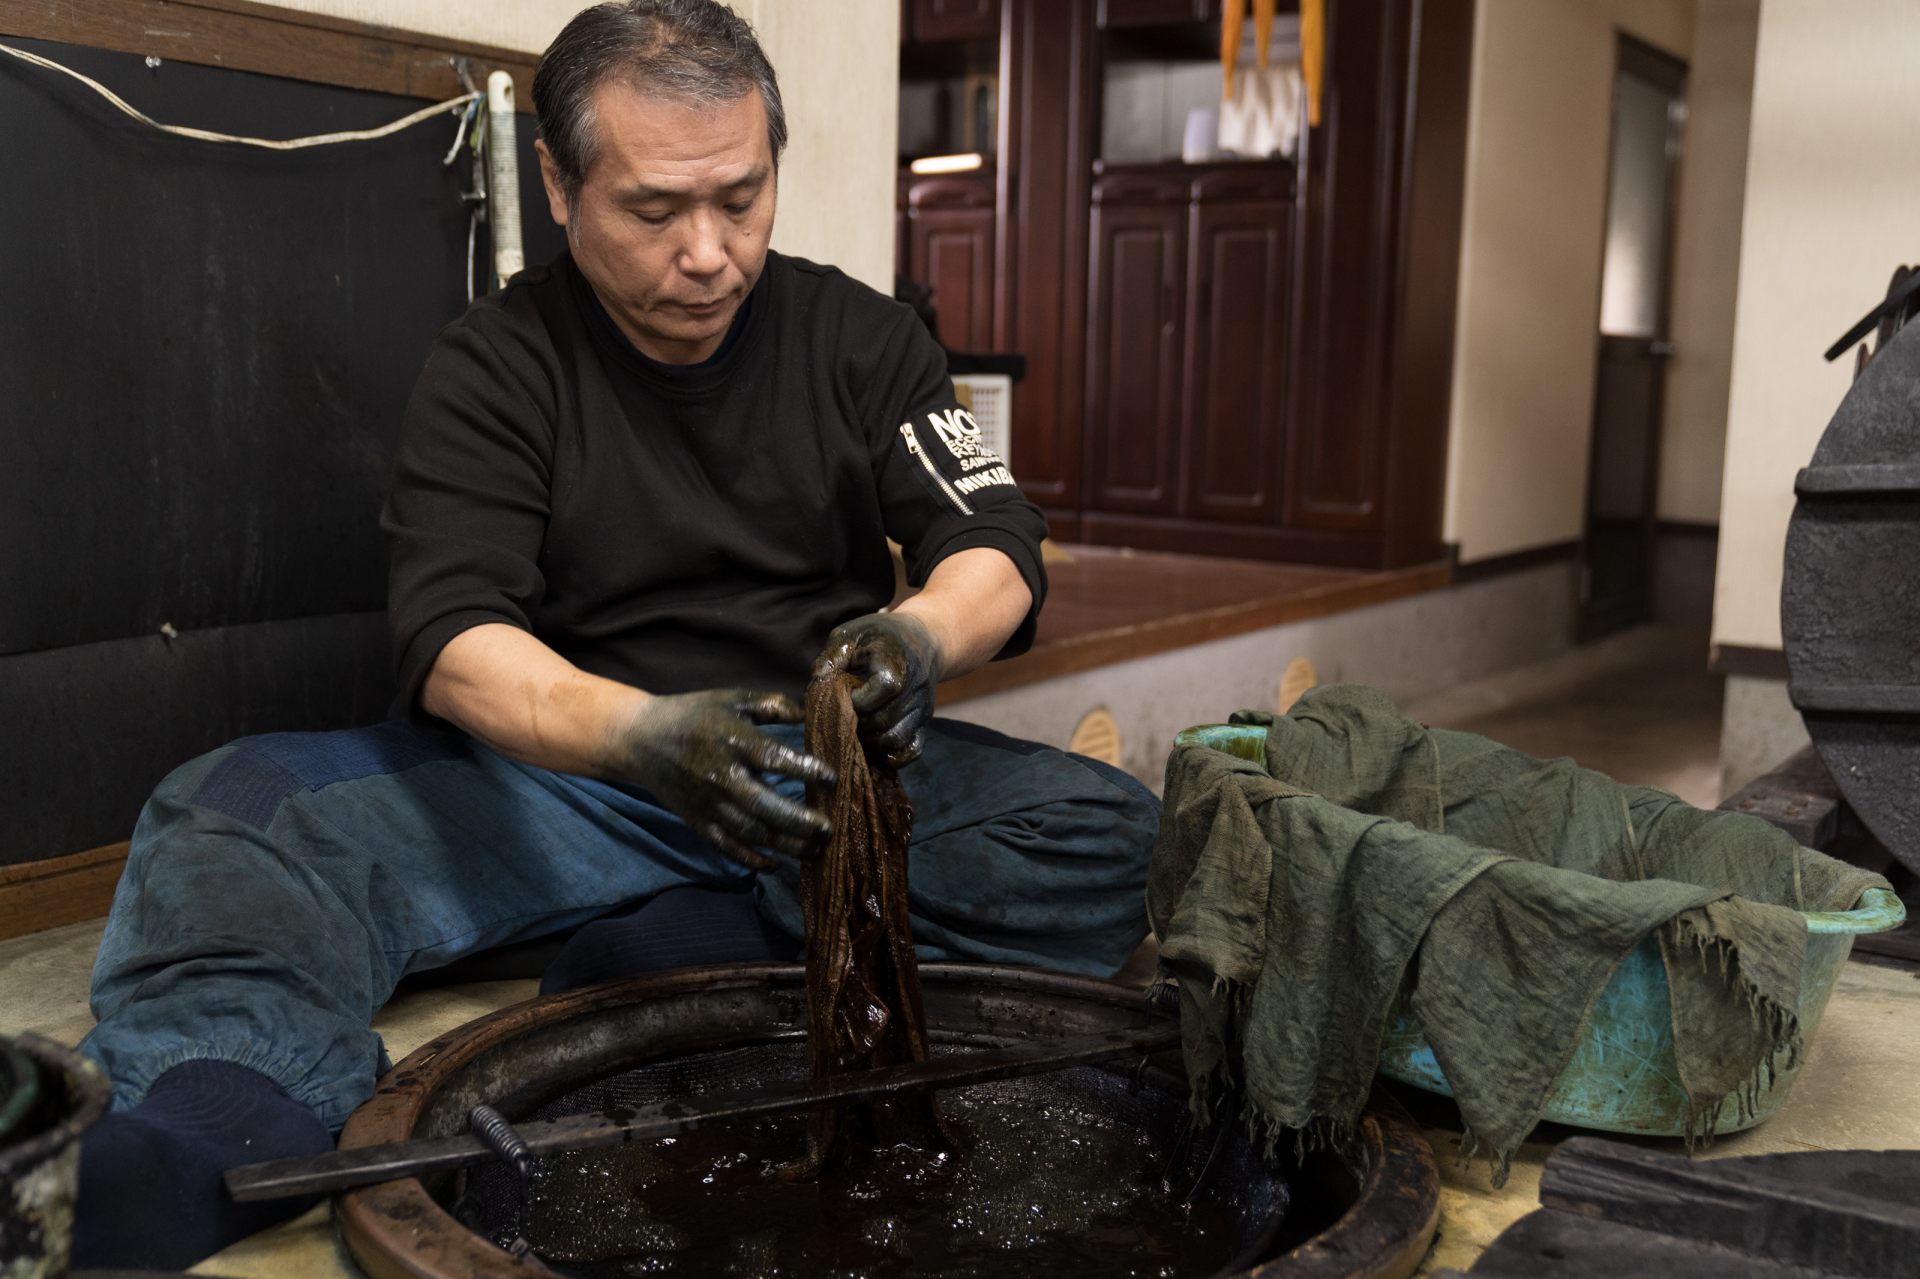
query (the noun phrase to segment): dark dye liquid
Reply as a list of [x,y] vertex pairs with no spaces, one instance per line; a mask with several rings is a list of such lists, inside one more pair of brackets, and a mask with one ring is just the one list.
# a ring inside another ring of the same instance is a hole
[[1161,1191],[1159,1162],[1150,1140],[1138,1127],[1058,1101],[997,1091],[990,1085],[944,1095],[941,1108],[960,1148],[938,1153],[907,1147],[849,1149],[815,1181],[786,1181],[773,1171],[802,1151],[804,1120],[781,1119],[713,1126],[674,1138],[575,1154],[554,1162],[531,1189],[524,1221],[526,1239],[548,1265],[591,1279],[613,1276],[865,1277],[870,1276],[1149,1276],[1176,1279],[1214,1275],[1232,1258],[1234,1233],[1223,1209],[1204,1200],[1186,1209]]

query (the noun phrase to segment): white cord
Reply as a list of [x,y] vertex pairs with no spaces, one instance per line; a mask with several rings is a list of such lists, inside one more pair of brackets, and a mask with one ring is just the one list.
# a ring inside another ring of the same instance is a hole
[[245,145],[274,150],[293,150],[338,143],[375,140],[398,132],[448,111],[464,108],[484,95],[472,92],[433,105],[374,129],[339,132],[280,140],[274,140],[232,135],[158,122],[131,106],[108,88],[89,77],[59,63],[8,45],[0,44],[0,51],[32,64],[67,75],[88,86],[125,114],[160,131],[177,136],[217,143]]
[[476,92],[468,103],[461,117],[454,140],[442,162],[443,167],[451,166],[466,136],[470,125],[479,112],[479,99],[482,95]]
[[470,305],[474,300],[476,295],[474,276],[475,252],[479,215],[479,208],[470,209],[469,232],[467,239],[466,272],[466,287],[467,301]]

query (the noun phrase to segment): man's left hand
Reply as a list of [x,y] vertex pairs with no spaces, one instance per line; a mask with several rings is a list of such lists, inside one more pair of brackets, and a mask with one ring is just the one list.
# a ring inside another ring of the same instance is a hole
[[917,618],[896,612],[869,614],[845,623],[834,630],[814,668],[815,677],[833,666],[864,677],[851,696],[860,719],[862,735],[893,768],[903,766],[920,757],[922,729],[934,710],[934,691],[943,671],[941,649],[928,627]]

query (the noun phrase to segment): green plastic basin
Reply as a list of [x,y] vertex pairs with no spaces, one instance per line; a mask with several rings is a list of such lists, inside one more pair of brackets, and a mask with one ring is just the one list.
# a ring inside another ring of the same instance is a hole
[[[1677,1137],[1686,1135],[1689,1107],[1674,1059],[1670,995],[1656,938],[1649,936],[1624,959],[1594,1006],[1573,1059],[1548,1094],[1542,1117],[1563,1124],[1614,1132]],[[1898,928],[1905,920],[1905,907],[1891,891],[1870,888],[1852,911],[1802,912],[1809,933],[1799,1012],[1803,1045],[1810,1045],[1855,936]],[[1445,1096],[1453,1094],[1417,1021],[1403,1012],[1395,1017],[1383,1047],[1379,1070],[1389,1077]],[[1243,759],[1265,763],[1265,728],[1257,725],[1208,725],[1183,731],[1177,741],[1201,743]],[[1785,1101],[1799,1068],[1778,1070],[1750,1116],[1719,1124],[1718,1131],[1737,1131],[1769,1119]]]

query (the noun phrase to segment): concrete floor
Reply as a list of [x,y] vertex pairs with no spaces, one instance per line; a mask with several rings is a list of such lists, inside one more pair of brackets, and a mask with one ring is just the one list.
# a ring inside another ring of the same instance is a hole
[[[1707,807],[1718,799],[1719,681],[1706,673],[1703,636],[1650,629],[1591,645],[1559,659],[1408,705],[1408,711],[1429,724],[1486,733],[1537,755],[1566,755],[1625,780],[1662,786]],[[1706,1157],[1811,1149],[1920,1147],[1920,1087],[1911,1064],[1920,1058],[1920,971],[1854,961],[1846,966],[1791,1097],[1776,1118],[1752,1132],[1722,1138]],[[1455,1165],[1461,1134],[1447,1103],[1413,1098],[1440,1161],[1443,1181],[1441,1234],[1423,1269],[1468,1265],[1505,1226],[1536,1207],[1541,1165],[1566,1130],[1542,1130],[1516,1157],[1508,1186],[1492,1191],[1483,1162],[1465,1170]],[[31,1030],[71,1044],[92,1024],[85,1003],[87,975],[102,927],[90,922],[0,944],[0,1034]],[[237,1245],[196,1268],[197,1273],[268,1279],[335,1279],[355,1273],[336,1242],[324,1206],[287,1225]],[[409,993],[390,1003],[375,1023],[396,1060],[447,1029],[533,995],[533,981],[468,985]]]
[[1700,807],[1714,807],[1720,799],[1719,755],[1723,680],[1706,669],[1708,642],[1704,633],[1647,626],[1579,648],[1554,659],[1405,705],[1406,714],[1432,726],[1478,733],[1539,757],[1569,756],[1620,781],[1661,787]]

